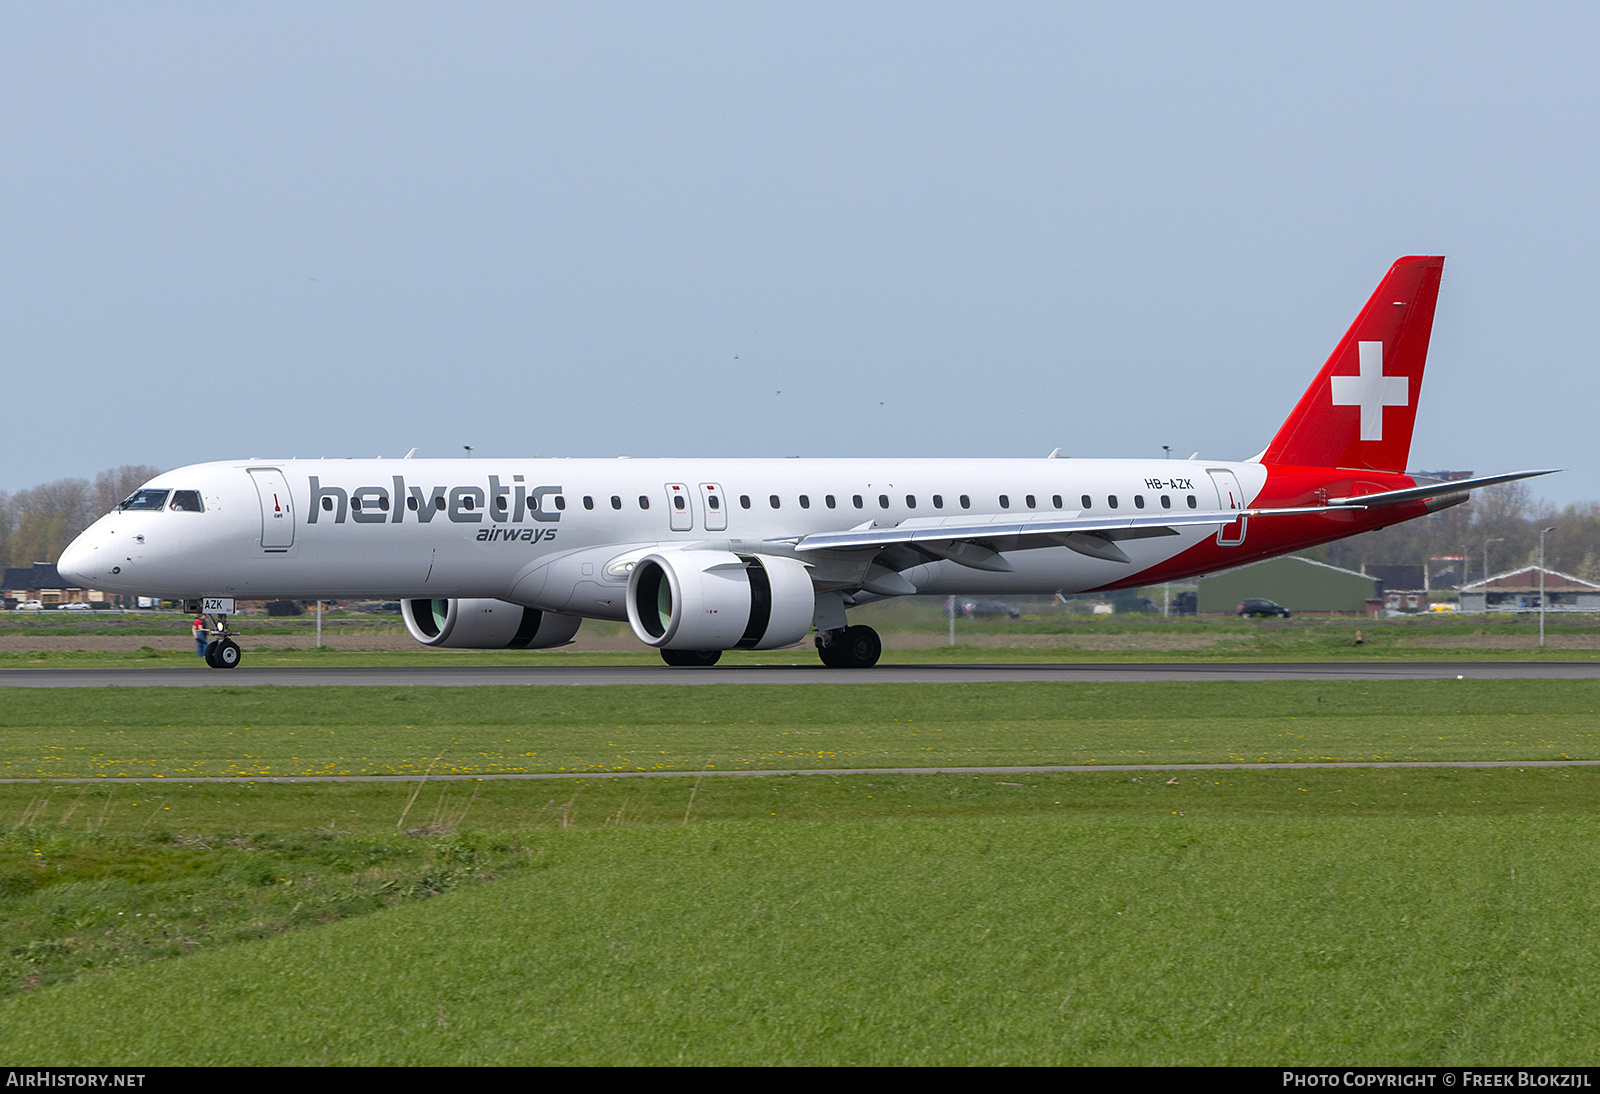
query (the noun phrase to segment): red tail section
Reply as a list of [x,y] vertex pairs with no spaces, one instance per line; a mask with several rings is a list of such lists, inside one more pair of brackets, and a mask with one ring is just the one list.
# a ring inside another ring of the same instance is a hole
[[1263,454],[1263,463],[1403,472],[1407,462],[1444,260],[1437,256],[1409,256],[1396,261]]

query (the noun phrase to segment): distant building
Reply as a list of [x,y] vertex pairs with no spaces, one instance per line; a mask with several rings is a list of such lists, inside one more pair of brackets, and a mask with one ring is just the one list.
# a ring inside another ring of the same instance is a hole
[[9,567],[0,572],[0,596],[8,609],[20,602],[36,600],[47,607],[78,601],[93,603],[115,603],[117,597],[95,590],[86,590],[70,584],[61,577],[55,565],[50,563],[37,562],[28,567]]
[[[1534,566],[1492,576],[1487,580],[1470,583],[1461,589],[1461,611],[1509,611],[1534,610],[1539,607],[1540,569]],[[1544,574],[1546,609],[1600,610],[1600,585],[1547,569]]]
[[1426,568],[1421,565],[1367,565],[1363,568],[1367,574],[1380,580],[1383,587],[1382,595],[1387,609],[1400,612],[1428,610],[1430,588]]
[[1420,485],[1436,483],[1459,481],[1470,479],[1474,476],[1474,471],[1424,471],[1415,470],[1405,473]]
[[1425,573],[1425,578],[1431,591],[1457,591],[1464,579],[1468,558],[1464,555],[1437,555],[1429,557]]
[[1202,613],[1234,613],[1240,602],[1248,598],[1263,598],[1272,600],[1296,613],[1378,614],[1382,608],[1383,583],[1377,578],[1312,560],[1293,556],[1266,560],[1200,579],[1198,586],[1198,610]]

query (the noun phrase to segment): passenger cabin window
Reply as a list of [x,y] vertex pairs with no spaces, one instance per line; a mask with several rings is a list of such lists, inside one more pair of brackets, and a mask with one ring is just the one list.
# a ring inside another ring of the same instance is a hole
[[741,507],[747,510],[751,508],[751,498],[747,495],[741,495],[739,500]]
[[1143,495],[1136,495],[1134,500],[1136,508],[1141,509],[1145,508],[1145,500]]
[[686,509],[686,499],[681,495],[674,495],[672,499],[674,506],[677,510],[682,511]]
[[620,510],[622,507],[622,499],[618,496],[612,496],[610,500],[611,506],[614,510]]
[[714,494],[708,494],[707,499],[708,507],[713,511],[720,510],[720,498]]
[[999,504],[1002,509],[1009,509],[1010,503],[1008,495],[1003,494],[999,496]]
[[935,509],[942,509],[944,504],[942,495],[938,494],[932,495],[932,503]]
[[887,495],[879,495],[878,501],[881,509],[889,509],[889,500]]
[[495,498],[495,507],[499,510],[503,512],[507,510],[508,506],[507,498],[502,495]]
[[1197,501],[1195,495],[1189,494],[1191,495],[1187,495],[1187,504],[1190,509],[1197,509]]
[[959,503],[962,509],[970,509],[971,506],[970,501],[970,497],[964,494],[959,496]]
[[594,500],[592,496],[586,496],[583,497],[583,505],[586,510],[594,510]]
[[1061,495],[1053,495],[1052,498],[1053,507],[1058,510],[1063,508],[1063,499]]
[[906,505],[908,509],[912,509],[916,508],[916,499],[914,495],[907,494],[906,497]]
[[836,499],[834,495],[830,494],[825,496],[824,501],[826,507],[830,509],[836,508]]
[[[434,503],[436,510],[443,511],[447,508],[446,498],[442,495],[434,497]],[[331,499],[324,496],[324,509],[331,509]]]
[[124,500],[119,509],[136,511],[149,510],[159,510],[164,507],[169,494],[169,490],[160,490],[153,489],[137,491]]
[[774,494],[769,497],[770,507],[775,510],[779,509],[781,504],[779,496]]
[[[332,497],[325,495],[321,498],[321,506],[326,511],[333,511],[334,505]],[[442,498],[440,500],[442,504]]]
[[803,494],[798,497],[799,504],[802,509],[809,509],[810,503],[809,496],[804,494]]
[[556,495],[554,499],[555,507],[559,511],[564,511],[566,504],[565,497],[562,495]]
[[1087,510],[1092,508],[1092,498],[1088,495],[1083,495],[1080,499],[1082,509]]
[[1162,508],[1167,509],[1171,509],[1171,500],[1169,495],[1162,495],[1160,498]]
[[199,491],[190,490],[178,490],[173,492],[170,508],[172,511],[203,512],[204,508]]
[[1027,508],[1031,509],[1036,508],[1036,500],[1035,496],[1030,494],[1025,496],[1025,503]]
[[864,503],[861,495],[853,495],[852,501],[855,508],[859,509],[863,508]]
[[1117,509],[1119,504],[1117,496],[1113,495],[1108,496],[1108,506],[1113,509]]
[[650,507],[650,502],[648,496],[644,495],[640,495],[638,499],[640,510],[648,510]]
[[407,499],[407,507],[414,512],[419,510],[419,503],[417,498],[413,496]]

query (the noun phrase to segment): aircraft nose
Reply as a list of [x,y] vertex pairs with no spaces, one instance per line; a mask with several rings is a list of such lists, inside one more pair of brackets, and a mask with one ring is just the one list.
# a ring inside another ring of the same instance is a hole
[[79,535],[62,553],[56,564],[57,570],[63,579],[80,588],[97,588],[94,577],[94,557],[96,552],[88,533]]

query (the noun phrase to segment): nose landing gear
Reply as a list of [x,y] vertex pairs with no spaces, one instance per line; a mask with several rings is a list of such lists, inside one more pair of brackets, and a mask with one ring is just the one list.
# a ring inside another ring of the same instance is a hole
[[224,637],[219,640],[213,641],[208,644],[205,656],[206,663],[213,668],[233,668],[237,666],[242,656],[242,649],[230,638]]
[[[209,667],[220,669],[236,668],[242,658],[242,650],[232,639],[238,633],[228,628],[228,616],[224,613],[204,613],[211,622],[209,633],[210,639],[206,647],[204,658]],[[186,610],[200,611],[201,602],[191,601],[186,604]]]

